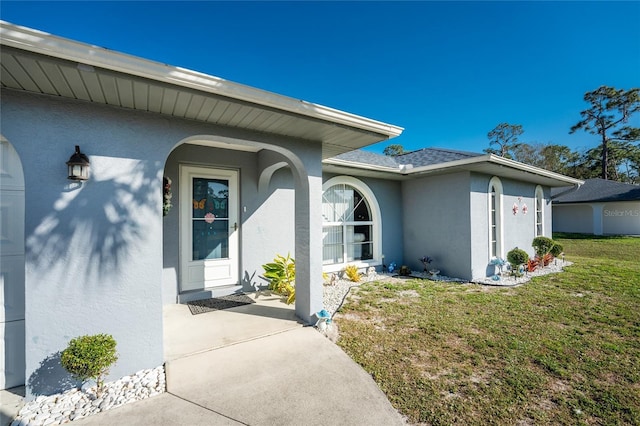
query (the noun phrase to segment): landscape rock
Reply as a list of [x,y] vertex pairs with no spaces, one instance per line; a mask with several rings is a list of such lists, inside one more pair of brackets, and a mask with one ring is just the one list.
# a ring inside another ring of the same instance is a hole
[[132,376],[126,376],[113,382],[105,383],[101,397],[97,397],[95,383],[84,385],[82,390],[72,389],[60,394],[49,396],[39,396],[34,400],[26,403],[10,426],[32,426],[37,425],[48,426],[62,424],[122,405],[165,392],[165,368],[161,366],[154,369],[147,369],[139,371]]

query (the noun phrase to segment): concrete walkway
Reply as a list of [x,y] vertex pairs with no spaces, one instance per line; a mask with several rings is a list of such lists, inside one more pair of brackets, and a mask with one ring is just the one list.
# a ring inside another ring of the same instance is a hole
[[311,327],[304,327],[296,322],[291,309],[277,300],[261,297],[256,304],[193,316],[184,312],[185,306],[169,307],[165,314],[165,351],[168,393],[72,422],[75,425],[174,425],[178,424],[201,425],[308,425],[331,424],[360,425],[403,425],[404,421],[367,373],[334,344]]
[[19,412],[19,410],[24,406],[25,386],[21,386],[5,390],[0,390],[0,426],[5,426],[10,425]]

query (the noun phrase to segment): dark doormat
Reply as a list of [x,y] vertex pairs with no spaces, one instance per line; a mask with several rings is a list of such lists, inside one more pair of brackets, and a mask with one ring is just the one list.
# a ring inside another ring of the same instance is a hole
[[256,302],[249,297],[243,294],[238,294],[234,295],[228,295],[215,298],[193,301],[187,303],[190,310],[193,315],[236,307],[254,303]]

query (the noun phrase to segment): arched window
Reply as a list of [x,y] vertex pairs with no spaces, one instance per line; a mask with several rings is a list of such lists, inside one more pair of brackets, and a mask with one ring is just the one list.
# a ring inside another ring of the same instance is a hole
[[490,259],[496,257],[502,257],[502,198],[503,190],[501,182],[499,178],[494,176],[489,182],[488,193],[489,239],[489,254]]
[[544,236],[544,196],[542,186],[538,185],[535,191],[535,236]]
[[323,186],[322,212],[323,222],[323,260],[324,270],[329,271],[341,270],[346,264],[355,264],[362,267],[380,264],[381,252],[381,217],[378,204],[372,191],[361,181],[355,178],[344,176],[339,176],[328,180]]

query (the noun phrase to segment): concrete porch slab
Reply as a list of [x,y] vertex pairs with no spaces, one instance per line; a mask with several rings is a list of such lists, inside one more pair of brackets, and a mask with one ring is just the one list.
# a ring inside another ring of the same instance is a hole
[[295,315],[294,305],[286,305],[280,296],[274,295],[268,292],[247,293],[256,303],[223,310],[209,312],[196,315],[192,315],[188,306],[184,304],[168,305],[163,308],[164,332],[164,356],[166,362],[186,356],[247,341],[292,329],[303,327]]
[[186,305],[166,306],[165,311],[165,349],[168,393],[108,411],[77,421],[78,425],[128,424],[141,425],[146,424],[169,425],[176,424],[209,425],[243,424],[248,425],[315,425],[319,424],[378,425],[404,425],[404,419],[393,407],[371,377],[337,346],[311,327],[303,327],[296,319],[293,306],[286,306],[278,296],[260,293],[251,295],[257,303],[193,316]]

